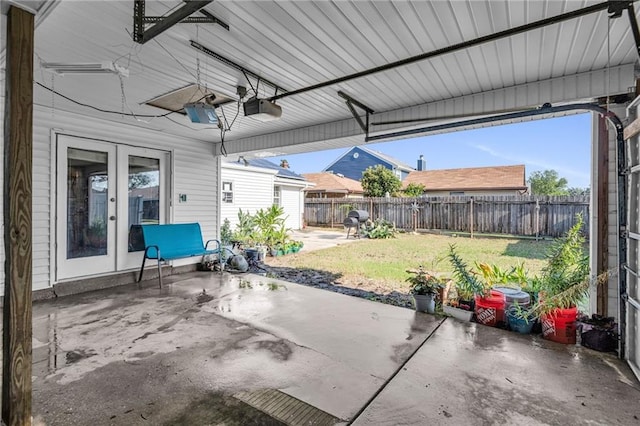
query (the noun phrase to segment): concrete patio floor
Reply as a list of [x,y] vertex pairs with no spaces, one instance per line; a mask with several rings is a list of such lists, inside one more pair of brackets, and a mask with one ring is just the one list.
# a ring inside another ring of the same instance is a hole
[[627,366],[614,357],[574,346],[565,346],[500,330],[440,318],[366,300],[257,276],[199,272],[169,277],[161,290],[156,281],[71,296],[34,304],[34,362],[33,403],[34,417],[48,425],[227,424],[328,424],[352,422],[356,424],[640,424],[640,387]]

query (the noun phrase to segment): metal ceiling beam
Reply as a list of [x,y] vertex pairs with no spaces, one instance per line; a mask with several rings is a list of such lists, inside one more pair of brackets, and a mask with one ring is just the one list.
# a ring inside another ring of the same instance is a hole
[[[197,17],[193,16],[186,18],[178,23],[194,23],[198,24],[203,23],[217,23],[221,22],[214,17],[213,19],[205,16],[201,16]],[[153,17],[145,16],[142,21],[147,24],[152,23],[156,23],[161,21],[165,19],[164,17]],[[227,27],[228,30],[228,24]]]
[[503,114],[494,115],[471,119],[411,129],[386,133],[365,138],[366,143],[392,139],[397,139],[409,136],[430,133],[445,130],[478,125],[501,121],[513,120],[528,117],[581,110],[597,112],[606,116],[616,125],[616,129],[622,129],[622,125],[618,117],[599,105],[590,103],[582,103],[578,104],[574,104],[555,106],[551,106],[551,104],[546,104],[538,108]]
[[[355,119],[365,134],[367,138],[369,134],[370,120],[370,114],[374,114],[374,110],[357,100],[342,91],[338,91],[337,94],[345,100],[347,106]],[[366,123],[362,121],[361,117],[359,115],[355,109],[356,106],[361,109],[365,111]]]
[[608,9],[610,5],[609,1],[597,4],[576,10],[509,29],[445,47],[373,68],[320,83],[271,97],[269,100],[274,101],[283,98],[322,88],[365,76],[403,66],[435,57],[500,39],[565,21]]
[[[219,19],[214,15],[205,10],[200,10],[199,13],[205,16],[196,17],[192,16],[186,18],[179,22],[180,24],[189,23],[210,23],[217,24],[224,28],[225,30],[229,31],[230,27],[227,23]],[[156,23],[165,19],[165,17],[151,16],[144,16],[141,21],[146,24],[151,23]]]
[[212,2],[214,0],[208,0],[196,1],[192,0],[186,1],[184,5],[169,15],[163,18],[148,29],[144,30],[145,8],[145,0],[134,0],[134,24],[133,41],[143,44],[149,41],[158,35],[162,33]]
[[226,22],[222,21],[209,12],[205,10],[200,10],[199,13],[212,20],[212,22],[217,24],[221,26],[228,31],[229,31],[230,27],[229,26]]
[[217,60],[230,67],[240,71],[254,78],[259,82],[267,84],[275,89],[277,94],[278,91],[283,92],[287,92],[287,91],[275,83],[269,80],[264,78],[250,70],[247,69],[241,65],[217,53],[197,42],[193,40],[190,40],[190,45],[194,48]]

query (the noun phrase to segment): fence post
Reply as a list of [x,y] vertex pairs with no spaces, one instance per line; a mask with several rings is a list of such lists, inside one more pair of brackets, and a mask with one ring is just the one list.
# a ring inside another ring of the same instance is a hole
[[473,233],[474,229],[474,199],[472,196],[470,199],[470,209],[469,218],[470,234],[470,238],[473,239],[474,237]]
[[334,200],[332,197],[331,201],[330,212],[330,228],[333,229],[334,225]]
[[539,239],[539,216],[540,208],[539,201],[540,200],[536,199],[535,212],[536,216],[535,217],[535,225],[536,241],[540,240]]

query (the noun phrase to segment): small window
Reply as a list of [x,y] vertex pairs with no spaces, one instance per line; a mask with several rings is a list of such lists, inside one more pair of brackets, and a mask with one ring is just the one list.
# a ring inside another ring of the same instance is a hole
[[464,195],[464,191],[451,191],[449,195],[452,196],[460,196]]
[[233,186],[232,182],[227,181],[223,181],[222,184],[222,202],[225,203],[233,203]]
[[273,204],[277,206],[281,206],[281,188],[278,186],[274,186],[273,203]]

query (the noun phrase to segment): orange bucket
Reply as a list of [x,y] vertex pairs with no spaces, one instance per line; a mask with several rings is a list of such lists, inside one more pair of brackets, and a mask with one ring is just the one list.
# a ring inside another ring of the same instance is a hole
[[556,309],[549,314],[545,314],[541,315],[543,338],[556,342],[566,344],[576,344],[576,331],[577,307],[571,307],[573,308],[561,309]]
[[504,321],[504,312],[505,300],[504,296],[501,292],[492,290],[489,296],[484,297],[477,295],[475,297],[475,306],[476,322],[489,326],[496,326],[497,323]]

